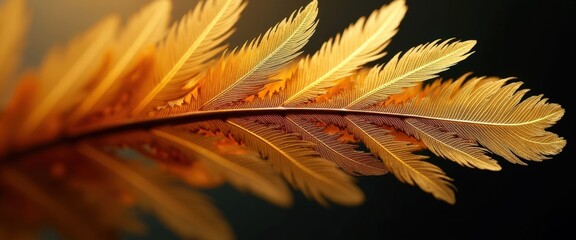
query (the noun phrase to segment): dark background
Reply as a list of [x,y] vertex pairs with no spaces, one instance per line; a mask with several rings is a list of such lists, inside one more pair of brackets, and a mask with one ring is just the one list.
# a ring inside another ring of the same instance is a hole
[[[496,238],[521,239],[576,239],[576,220],[574,166],[574,94],[572,84],[575,74],[574,58],[576,54],[574,44],[576,0],[407,0],[408,11],[396,35],[387,49],[389,54],[379,62],[384,62],[396,53],[433,40],[453,38],[463,40],[474,39],[478,41],[472,56],[440,75],[445,78],[454,78],[470,71],[479,76],[517,77],[529,90],[528,95],[542,94],[552,102],[561,104],[566,110],[565,116],[549,130],[566,138],[568,143],[563,152],[544,162],[529,162],[527,166],[514,165],[500,159],[502,171],[494,172],[465,168],[445,160],[431,158],[432,163],[440,165],[453,180],[457,188],[457,200],[454,206],[435,199],[418,188],[401,183],[390,174],[379,177],[359,177],[359,184],[366,194],[366,202],[362,206],[349,208],[336,206],[325,208],[295,192],[296,202],[292,208],[282,209],[268,204],[252,196],[238,192],[228,187],[209,192],[229,221],[240,240],[274,239],[478,239]],[[319,25],[305,51],[312,54],[322,43],[335,35],[362,16],[366,16],[390,0],[367,1],[319,0]],[[251,0],[238,25],[237,33],[229,41],[234,45],[238,45],[255,37],[309,1],[299,0]],[[84,21],[66,21],[63,8],[57,15],[73,29],[60,34],[49,32],[51,22],[33,23],[31,45],[26,54],[28,64],[36,64],[43,48],[68,37],[76,29],[84,29],[89,22],[115,7],[122,13],[128,13],[147,1],[139,0],[126,7],[130,1],[100,1],[101,5],[108,3],[109,8],[99,11],[89,5],[73,6],[75,12],[90,12],[94,14],[82,16]],[[151,218],[153,226],[151,235],[144,239],[176,239]],[[194,6],[195,1],[176,1],[175,19]],[[40,19],[46,11],[39,0],[33,2]]]

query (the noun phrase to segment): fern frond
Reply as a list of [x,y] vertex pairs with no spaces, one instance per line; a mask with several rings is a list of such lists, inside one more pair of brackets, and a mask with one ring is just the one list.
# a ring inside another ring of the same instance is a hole
[[138,55],[142,52],[144,48],[149,47],[157,42],[160,38],[164,36],[168,22],[172,6],[172,2],[168,0],[155,0],[144,7],[130,18],[124,28],[120,32],[115,40],[113,50],[114,59],[111,64],[111,67],[91,90],[75,110],[69,116],[68,122],[75,124],[83,117],[85,117],[89,112],[102,107],[110,101],[115,100],[118,93],[121,88],[126,86],[120,78],[134,68],[138,60]]
[[[563,117],[565,110],[542,96],[527,96],[528,89],[520,89],[522,83],[496,77],[473,77],[468,73],[455,80],[443,81],[439,78],[425,87],[425,82],[470,56],[477,41],[435,40],[394,55],[386,64],[367,66],[387,54],[386,49],[407,11],[405,0],[394,0],[353,23],[341,33],[325,42],[314,54],[301,56],[318,23],[318,0],[313,0],[255,38],[232,50],[224,41],[235,32],[234,27],[247,4],[242,0],[203,0],[167,30],[172,3],[168,0],[153,0],[130,18],[118,32],[119,18],[111,14],[61,48],[55,48],[45,56],[40,67],[21,76],[9,102],[0,113],[0,238],[13,235],[1,232],[14,227],[14,236],[26,236],[25,231],[36,232],[47,223],[73,239],[116,239],[121,230],[139,233],[145,229],[132,210],[150,210],[179,237],[198,239],[234,239],[232,230],[212,203],[199,191],[226,185],[284,207],[292,205],[291,187],[325,207],[332,203],[348,206],[360,205],[364,200],[364,194],[356,183],[357,176],[392,174],[400,181],[417,187],[448,204],[455,204],[455,188],[450,177],[420,152],[426,151],[466,167],[496,171],[502,169],[495,157],[501,157],[513,163],[524,164],[523,160],[541,161],[561,152],[567,143],[565,139],[547,130]],[[28,14],[22,0],[6,0],[0,7],[0,43],[0,86],[15,75]]]
[[357,22],[346,29],[341,35],[339,34],[334,38],[324,43],[319,51],[312,56],[303,59],[299,68],[293,79],[288,82],[283,106],[294,106],[305,103],[321,94],[325,93],[325,90],[337,84],[336,80],[340,79],[347,76],[365,64],[378,59],[384,56],[383,50],[388,45],[390,40],[397,32],[397,28],[404,16],[407,9],[404,0],[395,0],[375,11],[367,18],[362,17]]
[[188,93],[187,89],[183,89],[191,78],[198,74],[208,61],[225,48],[220,44],[232,34],[234,25],[237,21],[245,5],[241,0],[207,0],[199,2],[195,9],[183,17],[179,23],[173,25],[168,34],[158,47],[155,64],[151,77],[140,82],[132,100],[134,105],[130,115],[135,117],[141,115],[145,116],[156,107],[165,105],[169,101],[179,98]]
[[286,18],[275,26],[267,31],[263,36],[246,43],[238,50],[222,58],[213,68],[209,69],[202,81],[204,82],[201,88],[199,110],[210,110],[220,108],[240,102],[247,97],[258,93],[268,82],[268,77],[275,74],[292,60],[299,55],[302,48],[308,41],[315,29],[317,12],[317,1],[311,1],[305,8],[293,13],[290,17]]
[[437,126],[454,133],[463,138],[474,140],[494,153],[500,155],[512,163],[525,164],[521,159],[540,161],[547,158],[547,155],[555,155],[565,146],[566,142],[563,138],[544,130],[557,122],[564,115],[564,110],[558,104],[548,103],[546,99],[541,96],[531,96],[524,99],[524,96],[528,90],[518,90],[522,82],[515,82],[506,84],[510,79],[493,78],[472,78],[465,82],[465,78],[461,78],[451,84],[447,84],[436,93],[415,101],[410,101],[405,104],[374,108],[380,111],[420,117],[419,121],[432,126]]

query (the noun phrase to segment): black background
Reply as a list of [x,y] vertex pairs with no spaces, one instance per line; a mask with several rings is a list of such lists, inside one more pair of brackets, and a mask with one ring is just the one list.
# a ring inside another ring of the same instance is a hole
[[[566,111],[565,116],[549,130],[563,136],[569,142],[562,152],[543,162],[529,162],[527,166],[514,165],[500,159],[503,171],[495,172],[466,168],[446,160],[431,158],[431,162],[443,168],[453,180],[457,188],[455,205],[450,205],[435,199],[418,188],[401,183],[391,175],[358,178],[359,184],[366,194],[366,203],[357,207],[323,207],[295,192],[296,201],[293,207],[286,210],[270,205],[248,194],[240,193],[228,186],[208,192],[232,226],[239,240],[283,239],[483,239],[500,237],[511,239],[576,239],[576,226],[574,151],[574,100],[575,52],[574,41],[576,0],[407,0],[408,12],[387,50],[389,54],[380,61],[382,63],[398,52],[405,51],[412,47],[438,39],[478,40],[472,56],[440,75],[445,78],[454,78],[468,72],[481,76],[515,77],[524,83],[523,88],[531,89],[527,95],[542,94],[552,102],[561,104]],[[319,26],[304,52],[314,53],[323,42],[334,36],[362,16],[367,16],[389,0],[356,1],[334,0],[319,0]],[[231,45],[239,45],[255,37],[308,2],[304,0],[250,0],[236,31],[230,40]],[[30,49],[26,52],[27,63],[38,63],[42,46],[49,46],[58,41],[51,29],[61,32],[63,28],[42,26],[42,12],[53,11],[38,7],[32,28]],[[148,237],[125,236],[128,239],[177,239],[153,219],[147,218],[153,226]],[[174,15],[177,19],[194,5],[195,1],[176,0]],[[77,21],[69,21],[70,29],[84,29]],[[58,12],[54,16],[66,16],[66,12]],[[45,1],[35,1],[37,7]],[[86,7],[85,12],[97,11]],[[77,15],[83,9],[75,9]],[[69,35],[61,34],[62,40]]]

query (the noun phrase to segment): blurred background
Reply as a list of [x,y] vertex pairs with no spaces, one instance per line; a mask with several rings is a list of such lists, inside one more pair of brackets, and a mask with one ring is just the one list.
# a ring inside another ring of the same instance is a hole
[[[439,165],[453,179],[457,189],[457,202],[453,206],[439,201],[417,188],[399,182],[392,175],[358,178],[360,187],[366,192],[366,203],[358,207],[323,207],[295,192],[296,202],[292,208],[282,209],[227,187],[209,192],[232,226],[239,240],[278,239],[418,239],[422,238],[467,239],[485,239],[495,237],[514,239],[576,239],[574,228],[576,221],[574,166],[574,94],[570,84],[574,79],[575,33],[576,1],[570,0],[407,0],[408,12],[387,50],[388,54],[379,62],[384,62],[397,53],[433,40],[453,38],[463,40],[474,39],[478,41],[473,55],[441,75],[445,78],[455,78],[469,71],[481,76],[515,77],[529,89],[528,95],[542,94],[552,102],[561,104],[567,111],[561,121],[549,130],[566,138],[568,143],[563,152],[544,162],[529,162],[527,166],[514,165],[501,160],[502,172],[491,172],[465,168],[446,160],[431,158],[432,163]],[[22,69],[36,67],[49,47],[64,43],[74,35],[86,29],[105,15],[115,13],[127,17],[149,1],[145,0],[28,0],[32,18]],[[305,49],[305,53],[313,53],[327,40],[343,30],[362,16],[366,16],[390,0],[319,0],[319,26]],[[249,0],[248,5],[229,44],[237,46],[256,37],[299,8],[308,4],[308,0]],[[127,235],[125,239],[177,239],[152,218],[145,218],[152,224],[151,235],[144,237]],[[177,20],[197,4],[195,0],[174,0],[173,20]]]

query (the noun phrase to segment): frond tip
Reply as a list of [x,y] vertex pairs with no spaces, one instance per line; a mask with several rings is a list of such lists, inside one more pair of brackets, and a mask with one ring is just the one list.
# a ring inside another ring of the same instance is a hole
[[521,159],[536,161],[547,159],[549,155],[558,154],[566,144],[565,139],[545,130],[555,124],[563,115],[565,111],[559,104],[551,103],[541,96],[526,96],[527,89],[520,90],[521,82],[510,82],[512,79],[503,79],[496,77],[473,77],[467,79],[466,75],[452,83],[448,82],[438,87],[435,92],[417,100],[407,102],[401,105],[393,105],[386,107],[374,107],[373,110],[414,115],[420,116],[419,121],[427,125],[439,127],[445,131],[453,132],[462,138],[474,141],[496,154],[513,163],[525,164]]

